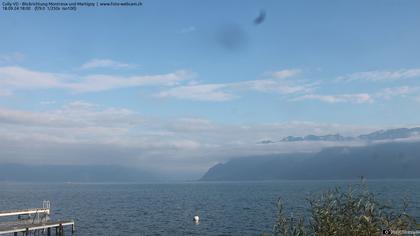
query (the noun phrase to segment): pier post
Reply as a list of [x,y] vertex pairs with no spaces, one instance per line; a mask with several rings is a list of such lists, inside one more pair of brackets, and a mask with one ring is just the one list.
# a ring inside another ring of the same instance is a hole
[[51,228],[48,228],[47,231],[47,236],[51,236]]

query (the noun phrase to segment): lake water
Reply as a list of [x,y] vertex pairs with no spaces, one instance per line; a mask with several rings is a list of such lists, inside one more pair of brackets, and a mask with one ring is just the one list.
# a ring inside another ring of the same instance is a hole
[[[277,181],[273,182],[203,182],[148,184],[28,184],[0,183],[0,210],[39,207],[44,199],[51,201],[52,219],[74,219],[76,223],[76,235],[82,236],[87,235],[259,235],[263,232],[271,232],[276,216],[276,203],[279,196],[283,199],[288,210],[300,211],[303,206],[307,206],[305,199],[311,194],[338,186],[346,186],[360,181]],[[369,180],[368,185],[370,190],[379,194],[385,201],[401,203],[404,197],[409,201],[411,213],[420,216],[420,180]],[[200,216],[200,222],[197,226],[192,221],[192,217],[197,214]]]

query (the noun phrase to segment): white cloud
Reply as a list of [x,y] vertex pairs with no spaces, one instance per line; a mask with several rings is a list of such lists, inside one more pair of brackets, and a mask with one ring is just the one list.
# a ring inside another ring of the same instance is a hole
[[316,83],[311,83],[301,80],[290,79],[290,77],[296,76],[300,70],[292,69],[290,70],[286,70],[270,73],[271,78],[245,81],[228,83],[210,84],[197,84],[185,86],[180,86],[168,89],[157,93],[156,97],[167,98],[172,97],[174,98],[201,101],[227,101],[238,97],[240,92],[248,92],[250,91],[268,93],[274,93],[282,95],[289,95],[303,93],[307,93],[314,90]]
[[313,100],[317,100],[322,102],[331,103],[372,103],[373,99],[369,94],[365,93],[361,93],[357,94],[350,94],[330,95],[321,95],[313,94],[305,95],[292,99],[292,101]]
[[234,84],[234,86],[241,87],[247,90],[252,90],[262,92],[273,92],[284,95],[300,93],[306,93],[312,91],[314,88],[314,84],[307,83],[299,81],[291,81],[272,79],[264,79],[260,80],[256,80],[239,83]]
[[381,70],[374,71],[360,72],[354,73],[347,75],[338,77],[336,81],[343,81],[347,82],[359,80],[370,81],[393,81],[405,79],[415,78],[420,77],[420,68],[414,68],[410,69],[402,69],[394,71],[379,71]]
[[375,97],[382,98],[388,100],[395,97],[405,97],[411,94],[416,93],[420,91],[420,88],[418,87],[401,86],[401,87],[386,88],[381,90],[380,92],[375,93]]
[[136,66],[132,64],[123,63],[109,59],[93,59],[83,64],[80,68],[83,69],[105,68],[119,69],[126,68],[131,68]]
[[316,83],[311,83],[301,80],[292,79],[291,77],[296,76],[300,71],[296,69],[283,70],[270,73],[270,78],[229,83],[211,84],[200,84],[193,80],[194,74],[184,70],[180,70],[165,74],[151,75],[136,75],[128,76],[104,74],[90,74],[86,75],[55,73],[45,72],[33,70],[18,66],[5,66],[0,68],[0,96],[4,96],[9,95],[18,90],[53,89],[62,89],[78,93],[103,91],[121,88],[146,86],[171,87],[171,88],[157,92],[156,97],[164,98],[168,98],[172,97],[181,99],[201,101],[225,101],[237,98],[239,93],[252,91],[256,92],[273,93],[284,95],[300,94],[311,92],[315,87]]
[[126,87],[154,86],[173,86],[178,84],[185,80],[189,80],[192,76],[189,72],[180,70],[170,73],[159,75],[152,75],[132,76],[122,77],[124,76],[102,75],[91,75],[83,77],[77,82],[71,83],[67,83],[63,84],[63,87],[71,90],[77,92],[93,92],[102,91]]
[[0,87],[5,90],[24,89],[50,88],[58,87],[61,86],[60,81],[65,79],[63,75],[51,73],[40,72],[31,70],[16,66],[9,66],[7,67],[0,67]]
[[171,73],[154,75],[142,75],[124,76],[104,74],[94,74],[86,75],[55,73],[37,71],[17,66],[5,66],[0,68],[0,95],[4,96],[9,95],[18,90],[51,89],[64,89],[73,92],[96,92],[128,87],[152,86],[165,87],[173,87],[159,92],[155,96],[162,98],[167,98],[172,97],[182,99],[202,101],[226,101],[238,97],[237,93],[246,91],[269,92],[285,95],[300,93],[306,93],[313,90],[314,84],[310,84],[303,81],[295,80],[289,78],[298,74],[299,70],[295,69],[285,70],[270,73],[271,78],[220,84],[199,84],[193,80],[194,74],[183,70],[179,70]]
[[298,69],[284,69],[286,70],[282,70],[270,73],[271,77],[276,78],[280,78],[278,79],[292,77],[298,75],[302,71]]
[[[46,112],[34,112],[15,110],[0,108],[0,123],[4,125],[15,125],[27,127],[42,128],[78,128],[98,128],[115,127],[113,126],[126,127],[141,122],[139,115],[127,109],[107,108],[101,108],[100,106],[82,101],[74,101],[63,106],[62,108]],[[61,135],[66,136],[64,131]]]
[[192,78],[192,74],[186,71],[181,70],[166,74],[152,75],[121,76],[93,74],[93,75],[82,76],[73,74],[62,74],[36,71],[16,66],[12,66],[8,67],[0,67],[0,94],[7,95],[17,90],[51,89],[63,89],[75,92],[95,92],[127,87],[152,86],[173,86]]
[[292,101],[313,100],[317,100],[322,102],[331,103],[373,103],[374,101],[382,99],[387,100],[397,97],[406,97],[420,91],[420,87],[399,86],[401,87],[396,87],[386,88],[382,89],[377,92],[367,93],[341,94],[336,95],[324,94],[308,94],[296,97],[290,100]]
[[229,86],[222,84],[202,84],[200,85],[180,86],[169,89],[158,93],[156,96],[162,98],[174,97],[175,98],[200,101],[225,101],[233,99],[235,96],[221,90]]
[[350,94],[334,95],[313,95],[315,94],[305,95],[292,100],[317,100],[330,103],[339,103],[343,102],[352,103],[371,103],[378,99],[382,99],[389,100],[396,97],[407,97],[407,96],[420,91],[420,87],[414,87],[403,86],[399,87],[385,88],[377,92],[372,92],[371,94],[365,93]]

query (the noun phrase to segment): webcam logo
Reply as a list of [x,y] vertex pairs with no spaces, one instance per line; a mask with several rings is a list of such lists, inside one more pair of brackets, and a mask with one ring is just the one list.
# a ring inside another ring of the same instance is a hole
[[392,234],[391,230],[384,229],[386,230],[382,230],[383,235],[391,235]]

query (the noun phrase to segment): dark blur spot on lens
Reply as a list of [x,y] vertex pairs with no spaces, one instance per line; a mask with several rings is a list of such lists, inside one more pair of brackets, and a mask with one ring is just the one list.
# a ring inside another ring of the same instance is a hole
[[224,49],[231,51],[237,51],[241,50],[245,48],[248,40],[246,34],[239,26],[235,25],[226,25],[228,26],[224,26],[218,31],[217,36],[217,40],[220,45]]
[[254,24],[258,25],[264,22],[264,21],[266,17],[266,12],[263,10],[261,10],[260,13],[257,18],[254,19]]

